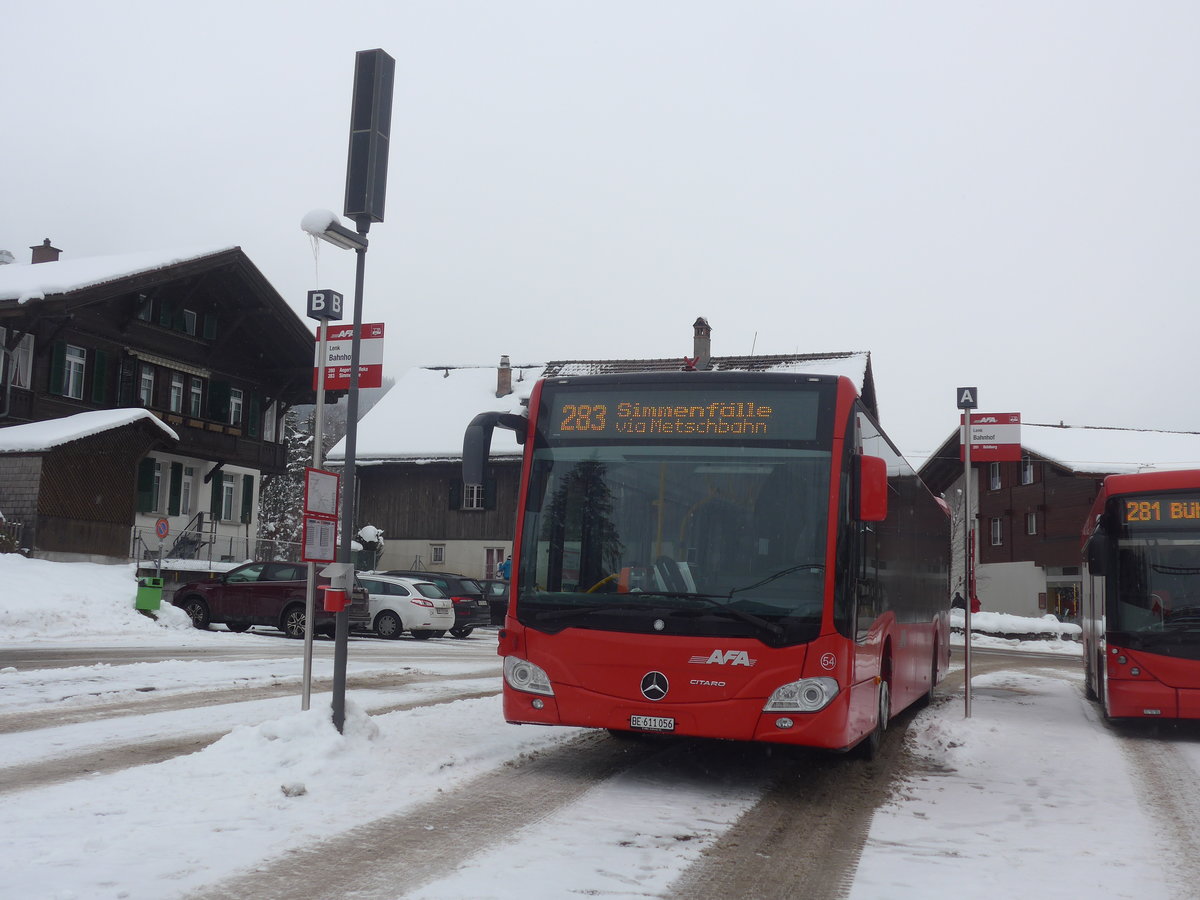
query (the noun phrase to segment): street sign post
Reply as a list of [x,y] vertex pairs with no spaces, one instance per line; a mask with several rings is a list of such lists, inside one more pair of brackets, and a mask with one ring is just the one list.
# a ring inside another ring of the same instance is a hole
[[[963,519],[964,541],[963,569],[964,589],[967,593],[964,611],[964,718],[971,718],[971,646],[972,642],[971,619],[973,600],[971,589],[973,582],[971,570],[973,555],[973,529],[971,486],[972,482],[971,457],[971,444],[969,428],[964,428],[963,444],[964,474],[964,498]],[[970,411],[978,407],[978,391],[976,387],[959,387],[957,391],[957,407],[969,418]]]

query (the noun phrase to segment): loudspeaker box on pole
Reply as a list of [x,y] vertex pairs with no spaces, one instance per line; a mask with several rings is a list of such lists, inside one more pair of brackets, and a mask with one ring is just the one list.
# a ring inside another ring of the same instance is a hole
[[386,188],[395,64],[394,59],[381,49],[357,51],[356,56],[344,214],[358,224],[360,233],[365,233],[364,225],[383,221]]

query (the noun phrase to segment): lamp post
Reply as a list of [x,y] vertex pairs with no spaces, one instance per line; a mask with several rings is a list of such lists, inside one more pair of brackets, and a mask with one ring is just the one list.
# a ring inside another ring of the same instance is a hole
[[[383,222],[385,201],[395,60],[381,49],[356,52],[347,168],[344,214],[356,223],[354,232],[342,225],[335,214],[320,210],[307,214],[301,227],[319,239],[356,252],[356,267],[350,369],[343,477],[339,563],[343,565],[346,591],[353,590],[354,573],[351,543],[354,529],[356,443],[359,402],[359,374],[365,256],[368,246],[367,233],[372,222]],[[344,724],[349,612],[344,608],[336,613],[332,716],[335,726],[341,734]]]
[[[360,218],[357,231],[352,231],[341,224],[332,212],[325,210],[314,210],[304,217],[300,227],[311,235],[343,249],[353,249],[356,254],[356,270],[353,308],[350,371],[345,442],[345,459],[342,478],[341,525],[338,560],[345,568],[346,589],[349,596],[354,584],[352,546],[352,536],[354,529],[356,442],[359,401],[360,336],[362,322],[363,292],[369,220]],[[335,614],[335,640],[332,709],[333,723],[340,733],[343,729],[345,716],[345,698],[348,652],[349,612],[344,608]]]

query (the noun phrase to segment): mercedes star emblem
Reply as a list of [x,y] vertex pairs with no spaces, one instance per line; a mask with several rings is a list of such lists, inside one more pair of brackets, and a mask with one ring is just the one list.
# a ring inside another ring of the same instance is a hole
[[644,697],[652,701],[659,701],[666,696],[669,686],[668,680],[662,672],[653,671],[646,674],[641,681],[641,691]]

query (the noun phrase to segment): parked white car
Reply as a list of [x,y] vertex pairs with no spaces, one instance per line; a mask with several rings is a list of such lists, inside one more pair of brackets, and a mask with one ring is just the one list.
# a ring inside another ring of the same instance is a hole
[[455,614],[452,601],[436,584],[418,579],[395,576],[359,573],[358,578],[369,594],[370,627],[379,637],[395,639],[406,631],[419,640],[442,636],[454,626]]

